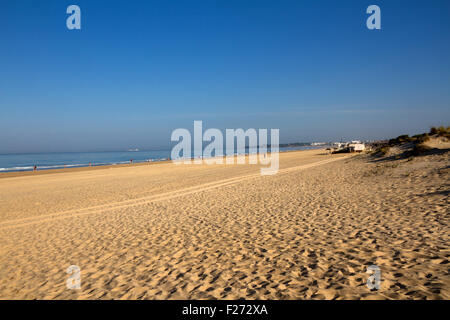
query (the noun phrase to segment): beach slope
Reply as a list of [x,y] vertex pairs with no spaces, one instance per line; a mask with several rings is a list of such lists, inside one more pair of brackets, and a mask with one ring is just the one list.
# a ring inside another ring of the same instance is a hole
[[[447,153],[394,161],[376,161],[369,156],[328,155],[322,150],[280,153],[280,169],[277,175],[261,176],[257,165],[176,165],[169,162],[150,165],[133,165],[87,170],[66,171],[41,175],[9,176],[0,180],[0,299],[13,299],[302,299],[450,299],[450,278],[448,273],[450,250],[448,183],[450,159]],[[367,267],[377,265],[381,272],[380,290],[372,291],[367,287]],[[81,271],[81,289],[67,289],[67,267],[77,265]]]

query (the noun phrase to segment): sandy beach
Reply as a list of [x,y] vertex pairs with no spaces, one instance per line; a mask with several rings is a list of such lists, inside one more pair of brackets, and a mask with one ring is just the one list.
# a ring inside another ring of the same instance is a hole
[[[277,175],[260,176],[260,165],[176,165],[170,162],[89,169],[49,171],[44,174],[4,175],[0,183],[0,299],[343,299],[450,299],[449,168],[450,158],[448,153],[391,161],[377,161],[366,155],[329,155],[323,149],[280,153],[280,169]],[[375,292],[368,289],[366,269],[371,265],[377,265],[381,272],[381,288]],[[72,264],[81,268],[81,290],[66,288],[67,269]]]

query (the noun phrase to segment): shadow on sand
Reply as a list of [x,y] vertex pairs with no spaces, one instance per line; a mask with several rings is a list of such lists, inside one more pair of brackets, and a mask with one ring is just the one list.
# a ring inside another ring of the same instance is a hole
[[375,154],[371,156],[370,162],[374,163],[391,162],[398,160],[406,159],[414,157],[421,157],[431,155],[437,155],[444,154],[450,151],[450,148],[442,149],[437,148],[433,148],[425,151],[419,152],[418,152],[413,149],[407,149],[402,152],[402,153],[389,156],[384,156],[379,154]]

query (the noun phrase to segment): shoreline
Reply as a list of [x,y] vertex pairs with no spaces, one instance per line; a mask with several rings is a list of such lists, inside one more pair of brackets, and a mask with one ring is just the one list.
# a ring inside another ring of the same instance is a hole
[[163,160],[161,161],[156,161],[142,162],[130,164],[131,163],[121,164],[110,164],[102,165],[86,166],[74,167],[51,169],[42,169],[35,171],[20,171],[0,172],[0,179],[4,178],[41,175],[57,173],[77,172],[90,171],[104,169],[120,168],[124,167],[137,166],[141,166],[159,164],[168,163],[173,161],[171,160]]
[[[0,179],[5,178],[19,177],[26,176],[35,176],[49,174],[57,173],[78,172],[97,170],[104,169],[111,169],[116,168],[144,166],[159,164],[163,164],[172,163],[174,160],[162,160],[160,161],[152,161],[131,163],[113,164],[98,165],[88,166],[72,167],[51,169],[39,169],[36,171],[31,170],[27,171],[16,171],[0,172]],[[326,150],[322,148],[318,148],[316,149],[292,150],[279,151],[279,153],[283,153],[300,152],[314,150]],[[245,154],[246,159],[250,155]],[[268,152],[269,155],[272,152]],[[193,157],[191,160],[195,160]]]

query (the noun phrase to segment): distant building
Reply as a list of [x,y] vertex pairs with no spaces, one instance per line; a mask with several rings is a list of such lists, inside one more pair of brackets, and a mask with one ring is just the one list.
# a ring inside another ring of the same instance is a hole
[[352,141],[348,146],[350,152],[361,152],[365,150],[365,145],[362,143],[353,143],[356,141]]

